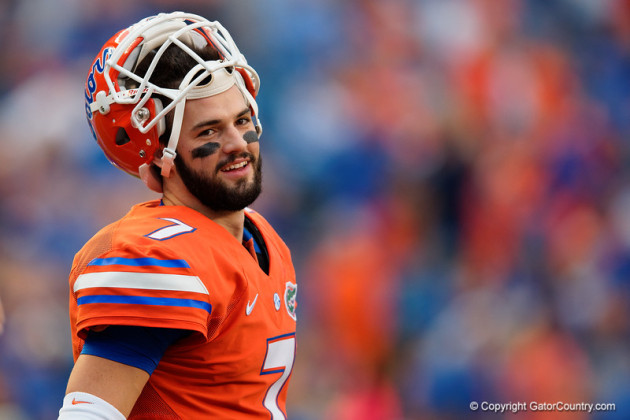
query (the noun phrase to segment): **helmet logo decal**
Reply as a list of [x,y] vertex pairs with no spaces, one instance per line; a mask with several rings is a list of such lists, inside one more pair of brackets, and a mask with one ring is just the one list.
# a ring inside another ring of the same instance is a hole
[[94,101],[94,95],[96,92],[97,87],[96,82],[94,75],[96,73],[103,73],[105,66],[105,62],[111,55],[113,48],[110,47],[103,50],[102,56],[98,58],[94,63],[87,77],[86,89],[85,94],[85,100],[86,102],[85,107],[88,118],[90,121],[92,118],[92,112],[90,108],[90,104]]

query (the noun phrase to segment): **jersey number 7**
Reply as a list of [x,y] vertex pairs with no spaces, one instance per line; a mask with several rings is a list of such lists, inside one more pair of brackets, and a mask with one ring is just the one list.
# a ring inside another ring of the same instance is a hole
[[261,375],[281,373],[280,377],[270,386],[264,398],[263,403],[265,407],[271,414],[271,420],[281,420],[286,418],[278,404],[278,397],[280,392],[291,374],[295,357],[295,352],[296,344],[295,333],[291,333],[271,338],[267,340],[267,351],[261,371]]

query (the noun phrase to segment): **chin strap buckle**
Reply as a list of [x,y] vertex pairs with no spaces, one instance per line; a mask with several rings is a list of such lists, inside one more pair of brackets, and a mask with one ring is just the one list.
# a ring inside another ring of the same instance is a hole
[[174,160],[176,156],[176,152],[167,147],[162,150],[162,159],[161,157],[162,162],[161,175],[164,177],[169,177],[170,175],[171,169],[174,165]]

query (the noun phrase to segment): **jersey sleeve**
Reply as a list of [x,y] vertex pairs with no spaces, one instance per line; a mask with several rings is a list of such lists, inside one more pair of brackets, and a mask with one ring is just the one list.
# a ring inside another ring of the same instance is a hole
[[112,325],[102,331],[89,331],[83,347],[81,353],[95,356],[114,361],[143,370],[151,375],[159,363],[168,347],[177,341],[187,336],[191,332],[178,329],[154,328]]
[[76,300],[76,326],[79,337],[83,338],[91,327],[106,325],[124,325],[178,329],[196,331],[207,337],[208,320],[212,310],[208,290],[186,261],[173,255],[168,249],[155,248],[151,249],[126,248],[114,249],[91,260],[76,278],[72,285],[72,291]]

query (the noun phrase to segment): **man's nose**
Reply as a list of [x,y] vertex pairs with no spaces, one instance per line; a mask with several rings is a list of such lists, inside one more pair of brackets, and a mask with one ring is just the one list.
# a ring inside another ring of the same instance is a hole
[[222,149],[225,154],[231,154],[236,152],[240,152],[246,149],[248,143],[246,141],[243,137],[243,134],[235,127],[230,127],[225,133],[225,135]]

